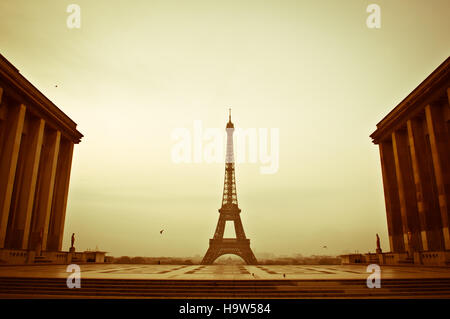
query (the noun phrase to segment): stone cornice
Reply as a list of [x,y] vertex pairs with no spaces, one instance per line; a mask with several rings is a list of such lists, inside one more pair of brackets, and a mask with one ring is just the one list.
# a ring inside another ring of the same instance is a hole
[[404,125],[407,119],[422,109],[428,104],[439,97],[450,85],[450,56],[437,68],[402,101],[377,124],[377,128],[370,136],[372,139],[374,144],[378,144],[385,136],[389,135],[400,125]]
[[20,102],[26,105],[32,112],[41,116],[52,126],[58,129],[75,143],[79,143],[83,135],[76,129],[77,124],[73,121],[52,102],[45,96],[32,84],[23,76],[19,72],[7,59],[0,54],[0,81],[3,82],[18,94],[15,94],[16,99],[18,96],[21,100]]

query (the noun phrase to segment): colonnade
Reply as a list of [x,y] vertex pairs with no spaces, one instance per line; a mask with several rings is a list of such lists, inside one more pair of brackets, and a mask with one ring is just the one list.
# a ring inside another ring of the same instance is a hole
[[378,142],[381,160],[386,207],[390,245],[391,252],[428,251],[450,250],[449,218],[450,214],[450,88],[447,88],[444,95],[436,96],[432,102],[428,103],[420,110],[395,127],[390,133]]
[[41,117],[42,110],[36,111],[36,106],[22,103],[15,94],[8,95],[8,91],[0,87],[0,248],[19,249],[37,249],[56,251],[61,250],[66,209],[74,143],[73,139],[60,128],[58,124],[50,121],[51,116]]

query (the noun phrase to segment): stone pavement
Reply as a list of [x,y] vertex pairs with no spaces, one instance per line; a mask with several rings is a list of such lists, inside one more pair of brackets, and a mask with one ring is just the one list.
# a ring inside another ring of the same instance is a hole
[[316,298],[450,298],[450,268],[429,267],[385,266],[381,267],[381,288],[371,290],[367,285],[367,279],[371,273],[366,272],[366,265],[311,266],[307,265],[250,266],[244,265],[133,265],[106,264],[81,264],[80,289],[70,289],[67,284],[70,273],[66,272],[66,265],[0,266],[0,299],[7,298],[154,298],[162,299],[173,298],[279,298],[285,299]]
[[[259,265],[255,266],[243,265],[160,265],[103,264],[81,264],[81,277],[95,279],[125,279],[166,280],[247,280],[251,279],[266,280],[281,280],[285,279],[296,280],[311,280],[315,279],[326,280],[365,279],[371,274],[366,271],[367,265]],[[450,268],[432,267],[397,266],[381,266],[381,279],[444,278],[450,278]],[[0,266],[0,277],[62,278],[67,278],[68,274],[66,271],[67,265],[34,265],[30,266]]]

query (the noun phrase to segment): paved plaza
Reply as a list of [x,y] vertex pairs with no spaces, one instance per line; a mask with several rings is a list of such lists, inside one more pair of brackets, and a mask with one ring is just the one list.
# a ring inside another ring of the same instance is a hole
[[[259,265],[255,266],[245,265],[159,265],[115,264],[80,264],[82,278],[101,279],[117,279],[174,280],[249,280],[253,279],[264,280],[278,280],[282,279],[303,280],[321,279],[325,280],[366,279],[370,274],[366,265]],[[381,266],[381,279],[443,278],[450,278],[450,268],[432,267]],[[0,277],[22,277],[45,278],[67,278],[67,265],[35,265],[31,266],[0,266]]]
[[80,289],[68,289],[67,280],[72,273],[66,272],[67,265],[0,266],[0,298],[162,298],[337,298],[450,298],[450,268],[402,266],[381,266],[381,289],[369,289],[366,279],[372,274],[366,271],[367,265],[274,265],[270,266],[262,265],[142,265],[120,264],[80,264]]

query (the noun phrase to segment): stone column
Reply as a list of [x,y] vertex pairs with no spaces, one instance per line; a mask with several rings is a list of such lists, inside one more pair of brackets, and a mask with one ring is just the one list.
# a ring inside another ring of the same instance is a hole
[[45,122],[43,119],[33,119],[30,126],[28,138],[29,142],[27,146],[27,155],[25,159],[21,189],[19,193],[18,207],[15,220],[13,227],[17,231],[20,238],[20,247],[16,248],[27,249],[28,247],[28,243],[31,219],[35,194],[38,171],[42,145],[44,132]]
[[2,145],[4,140],[4,136],[6,133],[4,127],[5,127],[6,113],[7,112],[5,103],[2,104],[3,90],[0,86],[0,157],[1,155],[2,149]]
[[44,138],[44,144],[41,153],[38,178],[38,191],[36,194],[36,202],[34,206],[33,212],[30,243],[30,249],[35,249],[40,240],[40,234],[42,231],[42,250],[46,250],[47,244],[48,230],[53,194],[59,148],[61,135],[60,131],[46,130]]
[[449,221],[450,209],[450,166],[449,143],[449,137],[447,132],[446,125],[443,115],[442,106],[438,105],[428,105],[425,107],[426,121],[429,135],[435,176],[437,185],[442,225],[442,230],[444,238],[445,249],[450,250],[450,245]]
[[[397,180],[399,188],[399,195],[401,212],[403,227],[403,232],[405,245],[411,253],[415,250],[422,250],[422,242],[420,238],[420,230],[417,206],[415,186],[414,181],[409,148],[408,143],[408,137],[406,131],[400,130],[396,130],[392,135],[396,172]],[[409,231],[411,234],[411,242],[408,235]]]
[[70,141],[62,137],[61,142],[57,170],[52,208],[49,231],[48,250],[57,251],[61,251],[62,245],[65,218],[68,195],[70,177],[74,144]]
[[450,88],[447,88],[447,94],[449,106],[450,106]]
[[379,143],[379,147],[382,171],[383,182],[383,186],[385,198],[386,211],[390,246],[390,252],[404,252],[405,250],[403,236],[403,229],[400,208],[398,189],[395,168],[395,163],[393,151],[392,140],[387,141],[383,141]]
[[413,174],[415,185],[420,227],[420,231],[423,250],[427,251],[429,248],[427,234],[428,227],[427,226],[427,215],[431,215],[430,208],[430,204],[432,199],[430,181],[427,162],[426,161],[426,146],[425,135],[423,129],[421,119],[414,118],[407,121],[407,128],[412,162]]
[[6,117],[5,129],[4,141],[0,156],[0,248],[4,248],[10,207],[16,168],[19,152],[22,133],[25,116],[26,108],[23,104],[18,106],[8,106],[8,109]]

